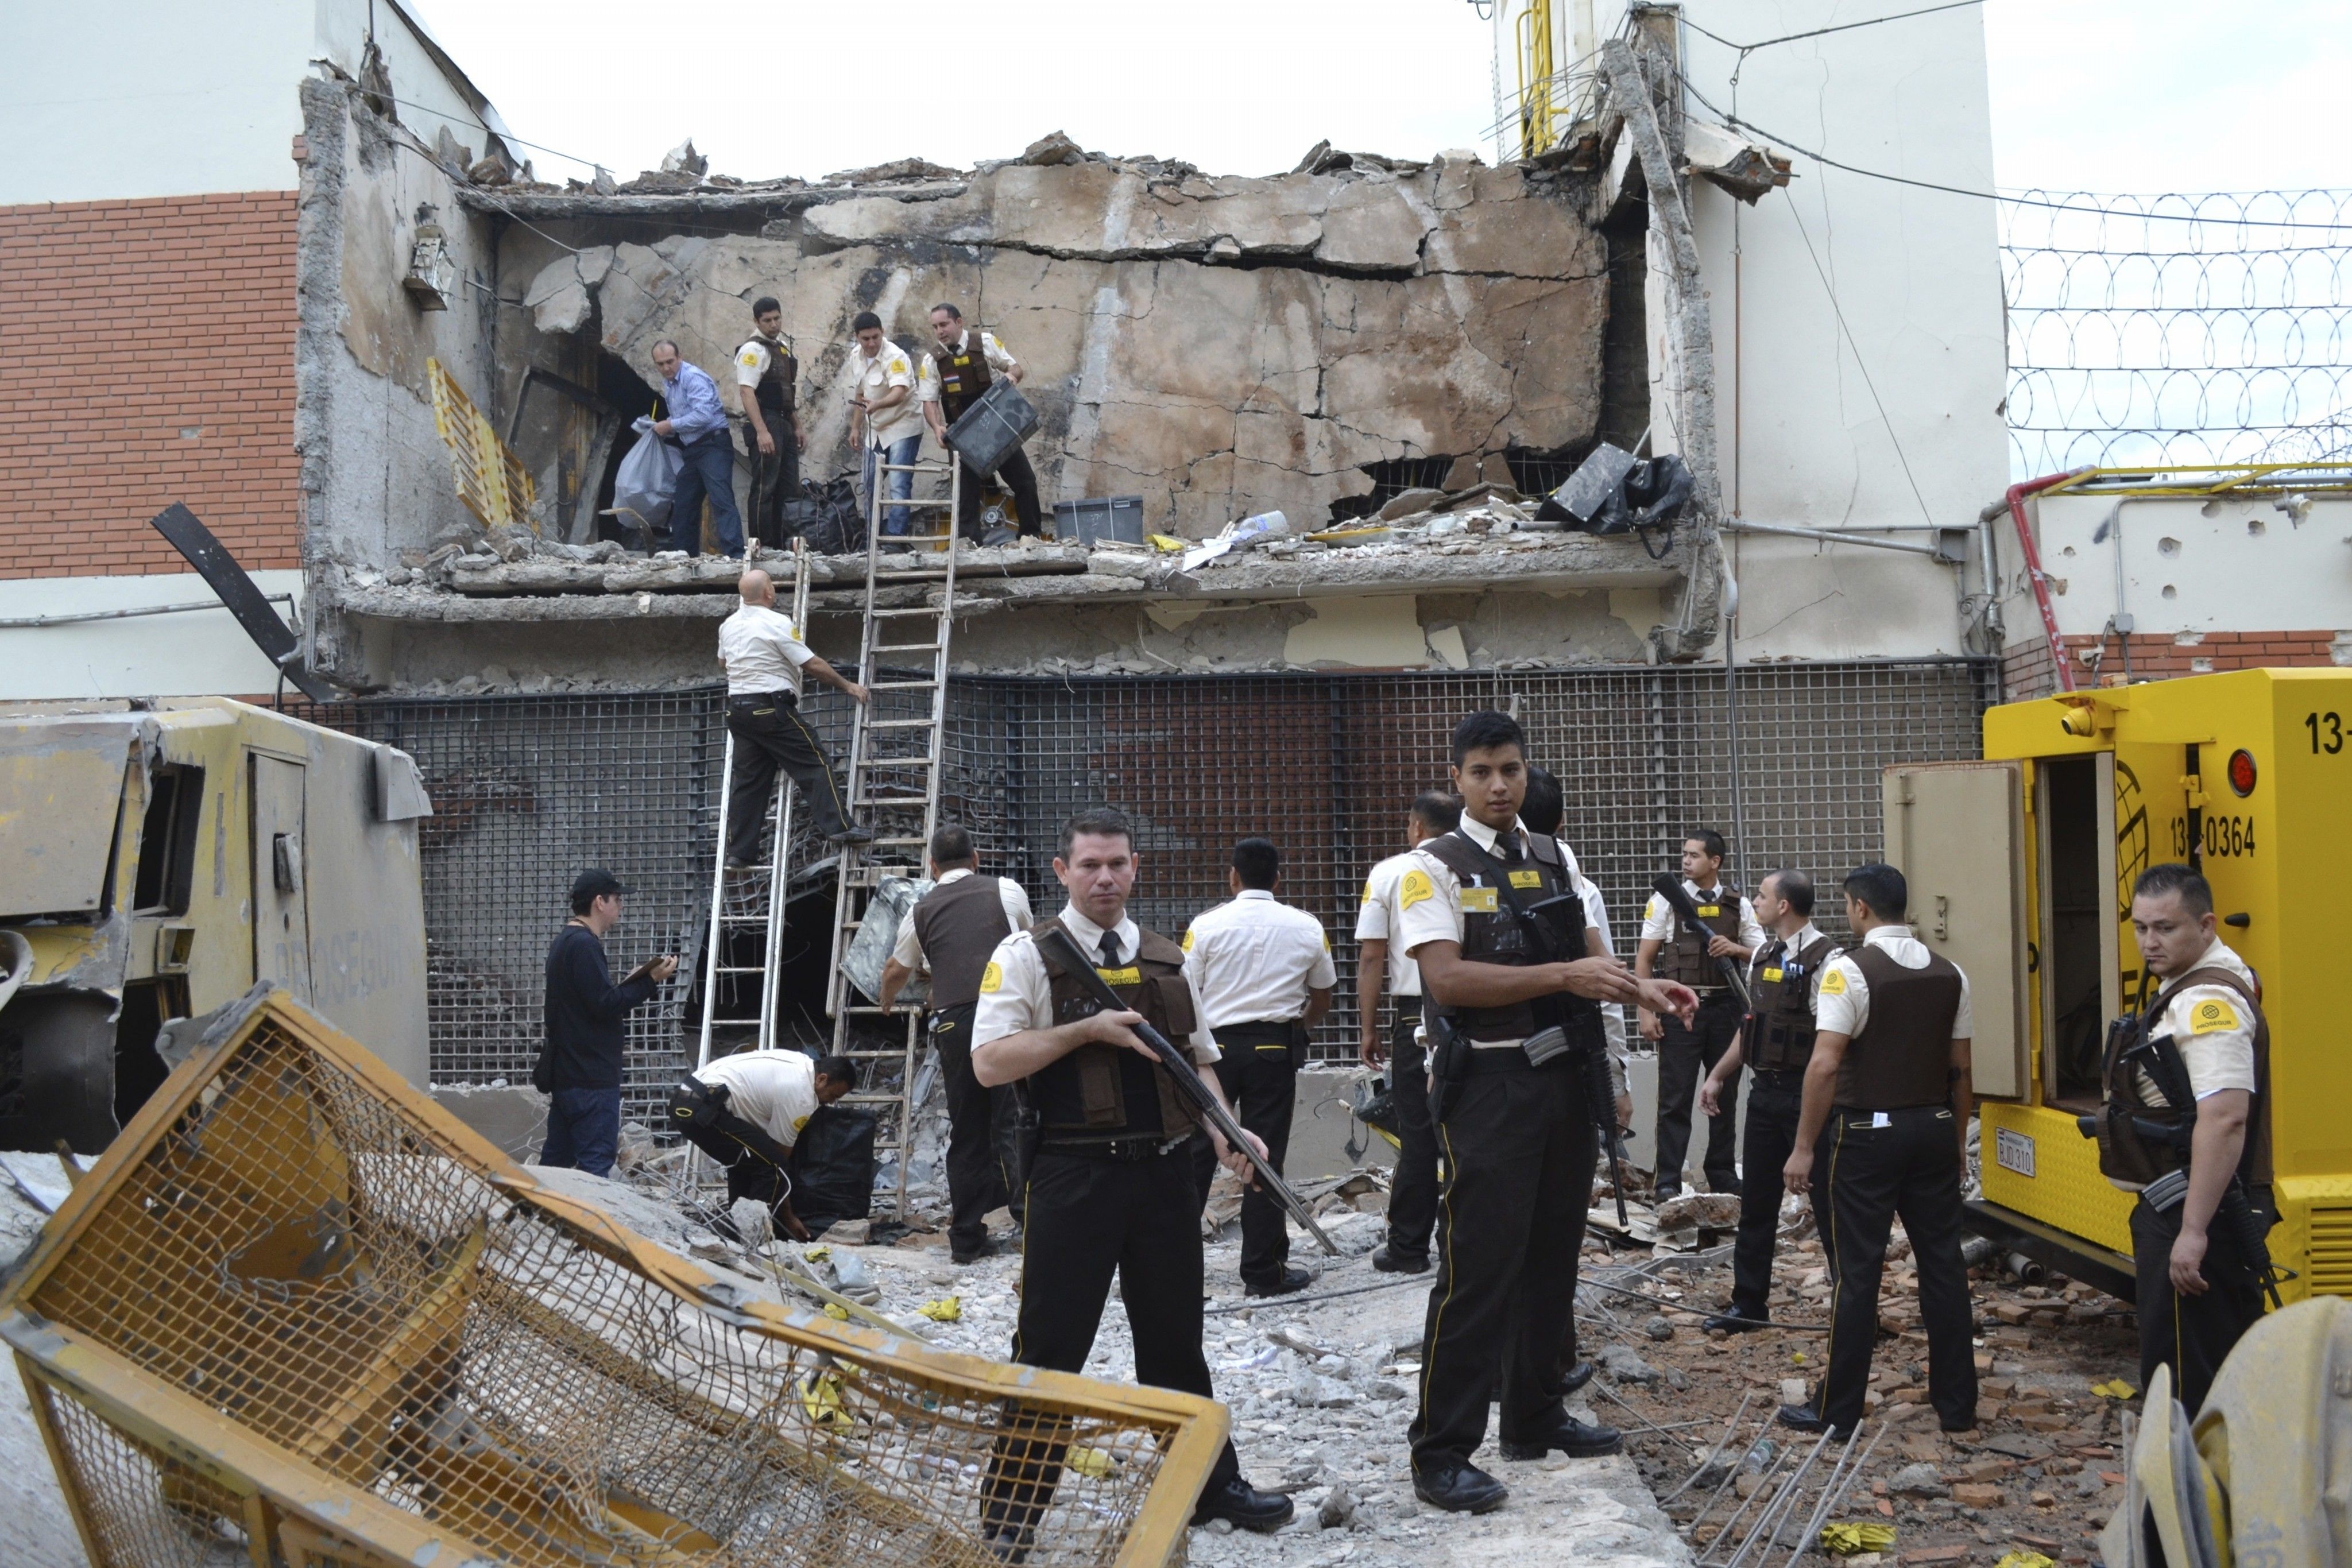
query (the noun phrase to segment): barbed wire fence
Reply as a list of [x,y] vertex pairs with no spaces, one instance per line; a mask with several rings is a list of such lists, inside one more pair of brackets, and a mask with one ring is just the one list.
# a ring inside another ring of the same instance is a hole
[[2008,194],[2000,203],[2010,364],[2006,410],[2015,476],[2022,478],[2088,465],[2114,467],[2344,460],[2352,455],[2352,189],[2127,196],[2034,190]]

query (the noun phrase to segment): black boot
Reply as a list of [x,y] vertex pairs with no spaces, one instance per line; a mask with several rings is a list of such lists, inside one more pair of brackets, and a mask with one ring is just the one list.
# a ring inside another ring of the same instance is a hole
[[1288,1495],[1258,1491],[1238,1475],[1220,1486],[1213,1485],[1202,1494],[1190,1521],[1197,1526],[1220,1518],[1228,1521],[1237,1528],[1269,1534],[1292,1520],[1296,1507]]
[[1508,1496],[1507,1488],[1492,1476],[1465,1462],[1416,1469],[1413,1479],[1414,1493],[1421,1500],[1450,1512],[1486,1513],[1501,1507]]
[[1558,1451],[1575,1458],[1604,1456],[1619,1452],[1622,1445],[1622,1435],[1613,1427],[1578,1421],[1560,1410],[1548,1428],[1517,1439],[1504,1439],[1498,1446],[1505,1459],[1523,1461],[1542,1458],[1548,1452]]

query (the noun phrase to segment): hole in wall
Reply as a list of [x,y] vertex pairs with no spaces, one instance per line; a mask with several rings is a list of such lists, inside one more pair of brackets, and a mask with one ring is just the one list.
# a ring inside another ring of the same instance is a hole
[[2167,537],[2159,539],[2158,548],[2160,555],[2167,558],[2174,558],[2179,556],[2181,548],[2179,539]]
[[604,453],[593,494],[591,539],[614,539],[635,548],[639,542],[635,532],[604,514],[612,507],[618,466],[640,438],[631,425],[635,418],[653,413],[656,395],[624,359],[608,351],[599,351],[595,391],[619,415],[611,434],[599,439]]

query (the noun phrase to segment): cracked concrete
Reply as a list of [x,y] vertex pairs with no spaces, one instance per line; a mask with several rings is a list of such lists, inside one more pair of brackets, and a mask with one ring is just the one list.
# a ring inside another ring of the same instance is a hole
[[1203,538],[1237,517],[1269,509],[1319,524],[1336,502],[1371,491],[1367,464],[1449,458],[1455,472],[1502,478],[1505,451],[1580,448],[1597,428],[1606,248],[1587,220],[1590,183],[1459,160],[1243,179],[1092,158],[1050,166],[1000,164],[960,182],[799,193],[756,234],[657,235],[664,198],[646,197],[653,225],[603,222],[631,197],[533,197],[533,222],[571,214],[583,250],[555,253],[534,229],[509,227],[499,269],[520,277],[533,329],[515,349],[541,364],[565,361],[583,334],[646,376],[651,342],[669,336],[705,368],[720,363],[747,333],[746,301],[773,293],[802,357],[809,473],[846,465],[847,407],[834,392],[856,310],[875,308],[901,344],[929,342],[928,307],[945,298],[1003,340],[1024,363],[1044,427],[1029,446],[1046,500],[1139,492],[1151,529]]

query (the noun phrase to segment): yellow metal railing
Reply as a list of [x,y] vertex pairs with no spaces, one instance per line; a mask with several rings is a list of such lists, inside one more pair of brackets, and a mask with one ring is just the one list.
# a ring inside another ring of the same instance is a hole
[[1518,91],[1522,158],[1531,158],[1551,148],[1556,135],[1554,123],[1559,95],[1554,65],[1554,33],[1551,0],[1530,0],[1517,21]]
[[2232,495],[2271,495],[2296,492],[2335,493],[2352,489],[2352,463],[2323,462],[2300,464],[2277,463],[2135,467],[2086,467],[2035,492],[2040,498],[2070,493],[2140,497],[2223,497]]
[[1227,1433],[1224,1409],[1203,1398],[987,1362],[754,1296],[545,1186],[309,1010],[277,992],[220,1019],[66,1200],[0,1297],[0,1323],[93,1568],[214,1563],[224,1551],[311,1568],[503,1564],[530,1568],[721,1568],[821,1563],[876,1568],[992,1568],[1004,1560],[1155,1568],[1181,1551],[1192,1507]]
[[488,528],[521,527],[538,530],[532,514],[534,486],[520,460],[498,435],[493,425],[450,377],[436,358],[427,361],[437,431],[449,449],[457,487],[463,504]]

